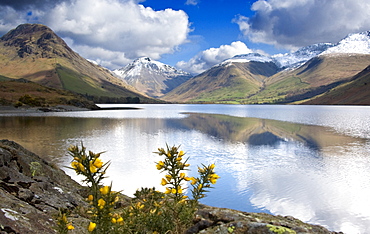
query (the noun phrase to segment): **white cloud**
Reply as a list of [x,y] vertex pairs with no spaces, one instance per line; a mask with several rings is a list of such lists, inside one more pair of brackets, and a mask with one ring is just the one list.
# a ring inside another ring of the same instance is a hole
[[194,74],[198,74],[223,61],[236,55],[250,53],[254,52],[246,46],[243,42],[237,41],[232,43],[229,45],[222,45],[218,48],[212,48],[202,51],[192,58],[187,62],[181,61],[176,64],[176,67]]
[[194,5],[194,6],[198,4],[198,0],[187,0],[185,4],[186,5]]
[[239,16],[233,21],[238,24],[241,31],[246,36],[253,42],[271,44],[280,47],[291,49],[320,42],[337,42],[349,33],[365,31],[370,29],[370,2],[367,0],[338,0],[334,1],[328,0],[259,0],[252,5],[251,10],[255,11],[255,15],[249,18],[243,16]]
[[[141,1],[127,0],[72,0],[59,3],[49,9],[42,11],[16,11],[20,20],[24,22],[31,12],[34,16],[33,20],[48,26],[63,38],[69,38],[69,45],[80,54],[84,57],[96,61],[101,61],[101,65],[106,64],[110,64],[111,69],[123,66],[122,62],[134,59],[141,56],[148,56],[158,60],[164,54],[174,52],[179,45],[187,42],[188,33],[190,33],[188,17],[184,11],[180,10],[176,11],[171,9],[156,11],[149,7],[138,4]],[[6,20],[2,17],[0,23],[0,28],[6,26]],[[8,17],[16,15],[9,11]],[[13,18],[10,22],[16,22]],[[0,13],[1,17],[5,13]],[[18,25],[13,23],[13,27]]]

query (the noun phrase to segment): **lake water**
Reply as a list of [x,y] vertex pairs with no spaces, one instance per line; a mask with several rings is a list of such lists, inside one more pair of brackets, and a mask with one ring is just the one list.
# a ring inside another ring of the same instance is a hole
[[[264,212],[282,215],[289,215],[310,223],[323,225],[331,230],[349,233],[370,233],[370,107],[350,106],[233,105],[139,105],[125,105],[142,109],[135,110],[112,110],[54,113],[0,114],[0,139],[14,140],[30,150],[56,163],[61,167],[69,165],[71,159],[67,154],[67,149],[70,145],[83,143],[88,149],[94,152],[106,151],[102,156],[103,161],[111,161],[106,184],[112,181],[115,190],[131,195],[140,187],[154,187],[161,189],[160,182],[163,175],[156,170],[155,162],[162,159],[154,153],[160,147],[179,145],[185,151],[191,165],[190,176],[196,176],[197,165],[215,163],[217,172],[221,178],[205,199],[200,202],[213,206],[231,208],[251,212]],[[73,178],[80,181],[70,169],[62,168]],[[108,108],[113,105],[101,105]]]

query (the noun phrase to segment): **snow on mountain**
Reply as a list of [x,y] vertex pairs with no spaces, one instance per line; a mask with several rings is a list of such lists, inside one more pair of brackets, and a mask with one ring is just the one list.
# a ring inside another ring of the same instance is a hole
[[334,45],[330,43],[320,43],[318,44],[311,45],[309,46],[303,47],[294,52],[290,53],[282,54],[278,54],[271,56],[274,61],[278,67],[283,68],[289,68],[298,67],[312,58],[317,56],[328,49],[329,48],[333,47]]
[[125,81],[130,85],[134,87],[139,91],[149,96],[156,98],[162,96],[173,89],[178,86],[192,77],[189,73],[179,70],[169,65],[164,64],[160,62],[152,60],[147,57],[142,57],[133,61],[133,62],[122,68],[117,70],[114,70],[113,73],[120,78]]
[[186,76],[190,76],[190,74],[186,72],[177,69],[169,65],[167,65],[157,61],[155,61],[147,57],[142,57],[135,60],[131,63],[120,69],[114,70],[113,73],[120,77],[124,79],[127,79],[131,77],[137,77],[139,76],[143,73],[144,69],[146,74],[151,74],[162,75],[168,77]]
[[366,32],[359,33],[349,34],[346,38],[342,39],[339,43],[323,52],[322,55],[326,54],[343,53],[349,53],[366,54],[370,54],[370,31],[364,31]]
[[233,57],[222,62],[221,65],[222,65],[235,62],[242,62],[240,63],[253,61],[258,62],[263,62],[261,63],[268,62],[273,62],[273,59],[270,57],[262,55],[258,53],[251,53],[249,54],[245,54],[237,55]]
[[317,56],[322,55],[344,53],[348,53],[366,54],[370,54],[370,31],[360,33],[350,34],[339,42],[335,44],[331,43],[322,43],[314,44],[309,46],[303,47],[292,53],[278,54],[270,56],[264,56],[260,54],[256,53],[246,54],[237,55],[233,57],[222,62],[220,65],[226,65],[235,62],[249,62],[253,61],[258,62],[273,62],[282,69],[287,69],[299,67],[309,60]]

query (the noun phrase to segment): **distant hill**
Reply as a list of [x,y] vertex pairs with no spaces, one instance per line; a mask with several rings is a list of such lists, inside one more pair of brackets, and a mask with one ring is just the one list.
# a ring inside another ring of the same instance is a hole
[[273,62],[260,62],[250,61],[252,62],[242,63],[235,62],[226,63],[216,66],[193,78],[176,88],[162,98],[167,101],[198,102],[243,102],[249,96],[251,96],[259,92],[264,85],[264,79],[274,74],[278,71],[278,67]]
[[178,70],[173,67],[151,59],[147,57],[143,57],[135,60],[131,63],[124,67],[120,69],[113,71],[117,76],[140,92],[145,94],[151,97],[157,98],[162,96],[183,83],[193,76],[183,71]]
[[93,97],[107,97],[118,98],[123,97],[138,98],[144,101],[151,101],[145,96],[140,94],[131,87],[116,77],[108,70],[92,63],[83,58],[72,50],[68,45],[49,28],[43,25],[37,24],[22,24],[9,32],[0,38],[0,76],[16,79],[23,78],[49,87],[68,90]]
[[[164,96],[163,100],[175,102],[202,102],[225,103],[243,103],[247,104],[262,103],[291,103],[313,98],[351,81],[353,76],[365,69],[370,63],[370,31],[361,33],[351,34],[336,44],[328,43],[322,43],[304,47],[292,53],[269,56],[265,56],[255,53],[235,56],[192,78]],[[316,104],[320,104],[318,100],[323,100],[318,98]]]

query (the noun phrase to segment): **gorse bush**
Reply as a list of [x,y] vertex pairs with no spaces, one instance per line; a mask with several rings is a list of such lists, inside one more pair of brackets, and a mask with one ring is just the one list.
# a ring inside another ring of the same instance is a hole
[[[186,172],[189,170],[188,158],[184,158],[185,153],[175,146],[163,148],[159,148],[157,154],[164,159],[156,163],[156,168],[165,175],[161,180],[161,185],[165,187],[164,193],[158,191],[154,188],[142,188],[136,191],[130,205],[121,209],[114,209],[119,199],[119,192],[112,191],[112,186],[103,185],[102,181],[105,177],[106,172],[109,166],[109,162],[103,163],[100,158],[101,153],[86,152],[86,148],[82,144],[81,148],[77,146],[71,146],[68,150],[73,159],[71,163],[71,168],[78,174],[84,176],[84,181],[90,190],[87,199],[89,205],[86,216],[91,220],[85,229],[92,233],[183,233],[191,226],[201,198],[205,197],[210,188],[215,184],[220,177],[214,172],[215,164],[198,166],[198,177],[188,177]],[[59,233],[66,233],[74,228],[73,224],[67,220],[68,212],[70,211],[60,212],[57,222]],[[193,198],[190,198],[183,193],[189,188]],[[190,187],[186,187],[189,183]]]

